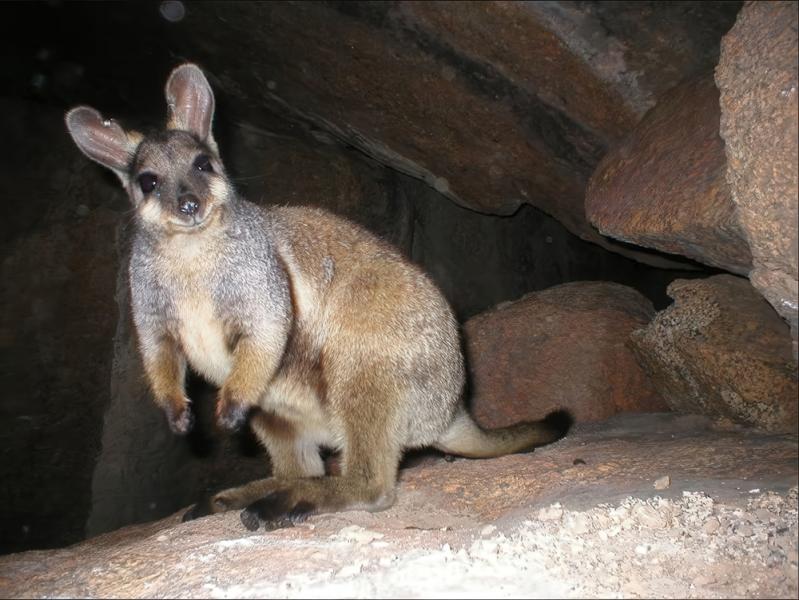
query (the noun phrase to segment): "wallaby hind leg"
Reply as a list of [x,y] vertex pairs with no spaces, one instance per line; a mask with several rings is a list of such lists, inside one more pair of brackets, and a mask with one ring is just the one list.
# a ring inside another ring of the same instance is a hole
[[265,446],[270,457],[273,477],[254,481],[239,487],[231,488],[202,499],[184,515],[184,521],[191,520],[207,515],[245,507],[255,500],[263,496],[263,490],[269,487],[272,478],[291,479],[323,476],[326,471],[316,443],[302,436],[299,427],[277,416],[266,413],[255,413],[251,419],[250,424],[259,441]]
[[248,494],[258,493],[258,497],[242,512],[242,522],[250,529],[257,528],[260,522],[274,521],[286,518],[302,518],[308,514],[355,510],[377,511],[386,509],[394,503],[397,471],[401,455],[400,443],[397,437],[396,400],[384,397],[388,390],[396,390],[395,386],[380,385],[362,376],[345,386],[341,393],[350,405],[344,414],[350,416],[345,425],[345,443],[342,449],[342,475],[290,480],[276,478],[248,485]]
[[333,385],[328,395],[336,394],[331,403],[339,401],[350,404],[347,411],[342,411],[348,419],[345,423],[345,441],[341,456],[342,475],[299,478],[280,476],[254,481],[240,487],[229,489],[214,495],[210,501],[212,513],[246,507],[242,514],[242,520],[249,529],[257,528],[260,522],[273,522],[285,519],[301,519],[309,514],[354,510],[378,511],[390,507],[394,502],[397,471],[402,452],[397,434],[396,413],[397,401],[385,397],[386,390],[396,390],[398,386],[378,384],[361,375],[337,391]]
[[355,510],[378,511],[386,509],[393,505],[396,495],[395,491],[397,467],[400,457],[400,451],[391,451],[386,447],[378,457],[371,453],[376,449],[371,443],[366,449],[370,452],[362,452],[363,448],[356,439],[352,449],[345,450],[344,469],[343,475],[291,480],[274,479],[264,480],[248,485],[248,496],[257,494],[258,498],[247,506],[240,516],[247,529],[256,530],[261,522],[271,522],[286,519],[301,519],[310,514]]

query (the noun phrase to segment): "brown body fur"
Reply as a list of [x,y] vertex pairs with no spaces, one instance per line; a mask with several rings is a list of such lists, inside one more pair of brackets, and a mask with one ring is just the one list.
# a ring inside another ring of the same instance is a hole
[[[316,208],[259,208],[238,197],[227,179],[212,136],[213,96],[203,74],[191,64],[175,69],[166,86],[170,117],[167,132],[146,138],[104,120],[92,109],[80,107],[67,114],[67,127],[84,153],[118,173],[136,208],[138,228],[129,265],[134,317],[146,371],[155,397],[176,433],[186,433],[193,423],[184,388],[186,363],[220,388],[216,412],[219,423],[233,429],[247,420],[271,456],[274,476],[216,494],[191,515],[247,507],[241,518],[249,528],[263,520],[350,509],[382,510],[393,503],[398,465],[404,449],[433,445],[447,452],[487,458],[521,450],[554,440],[563,432],[545,423],[528,423],[488,432],[474,424],[462,405],[464,370],[457,325],[449,306],[430,280],[391,247],[358,226]],[[320,445],[341,452],[340,475],[325,475]]]

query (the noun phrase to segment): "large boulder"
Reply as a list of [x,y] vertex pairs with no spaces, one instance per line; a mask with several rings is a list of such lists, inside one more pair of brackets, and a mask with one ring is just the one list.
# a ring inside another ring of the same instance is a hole
[[632,333],[630,346],[673,410],[722,417],[771,431],[797,431],[797,371],[792,363],[790,333],[788,327],[746,279],[724,274],[701,280],[678,280],[669,285],[668,292],[675,300],[674,304],[658,314],[648,326]]
[[799,202],[798,167],[799,161],[799,96],[797,13],[797,2],[750,2],[743,8],[735,25],[723,40],[720,62],[716,70],[716,81],[720,90],[721,114],[721,134],[725,141],[728,160],[727,176],[742,226],[748,238],[753,257],[752,283],[791,326],[793,342],[793,358],[797,359],[797,335],[799,331],[798,238]]
[[586,209],[588,217],[601,233],[617,239],[670,253],[683,255],[700,262],[746,276],[751,268],[751,256],[746,237],[740,227],[725,174],[727,165],[723,141],[719,135],[719,95],[711,73],[687,81],[673,89],[652,109],[627,138],[604,157],[591,178],[586,194]]
[[502,304],[469,320],[464,327],[468,365],[471,378],[470,396],[473,413],[481,424],[488,427],[500,427],[524,420],[539,419],[558,409],[567,409],[578,422],[600,420],[622,411],[657,411],[669,410],[625,344],[632,330],[646,325],[654,314],[651,303],[635,290],[621,285],[603,282],[576,282],[529,294],[514,302]]

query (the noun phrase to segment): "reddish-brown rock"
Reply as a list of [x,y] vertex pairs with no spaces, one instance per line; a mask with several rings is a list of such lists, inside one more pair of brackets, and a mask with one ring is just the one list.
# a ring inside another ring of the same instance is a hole
[[797,30],[798,6],[796,2],[749,2],[742,10],[734,27],[723,39],[720,62],[716,70],[716,81],[720,90],[721,114],[721,134],[725,141],[728,160],[727,176],[738,211],[740,222],[748,237],[753,256],[752,283],[791,326],[794,347],[792,356],[797,360],[797,335],[799,331],[799,287],[798,280],[799,246],[799,187],[798,183],[799,157],[799,47]]
[[631,344],[643,367],[648,372],[670,406],[677,411],[727,417],[736,421],[772,431],[797,431],[797,372],[791,358],[790,330],[747,280],[729,275],[721,275],[702,280],[678,280],[669,285],[668,292],[675,300],[674,304],[658,314],[649,326],[632,333]]
[[599,420],[621,411],[652,411],[668,409],[626,345],[630,332],[647,324],[654,313],[651,303],[635,290],[616,284],[600,282],[579,282],[557,286],[527,295],[517,301],[500,305],[469,320],[464,327],[468,365],[471,378],[470,401],[475,418],[484,426],[498,427],[524,420],[540,419],[553,410],[567,409],[577,421]]
[[726,159],[723,140],[719,136],[719,95],[712,76],[708,74],[685,82],[668,93],[645,117],[625,140],[604,157],[589,182],[586,198],[586,210],[589,220],[604,234],[617,239],[674,254],[680,254],[709,265],[746,275],[751,267],[751,256],[747,241],[737,219],[735,208],[726,179]]

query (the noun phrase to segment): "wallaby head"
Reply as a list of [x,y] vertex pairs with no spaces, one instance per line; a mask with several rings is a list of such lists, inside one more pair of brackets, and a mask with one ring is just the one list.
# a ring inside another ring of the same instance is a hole
[[93,108],[81,105],[69,111],[65,119],[68,130],[80,150],[90,158],[113,171],[120,179],[144,227],[162,234],[191,233],[202,230],[219,216],[220,210],[233,196],[233,190],[225,174],[211,130],[214,111],[214,98],[210,85],[200,69],[192,64],[183,64],[172,71],[165,88],[168,111],[166,129],[147,136],[135,131],[126,131],[117,122],[105,118]]

